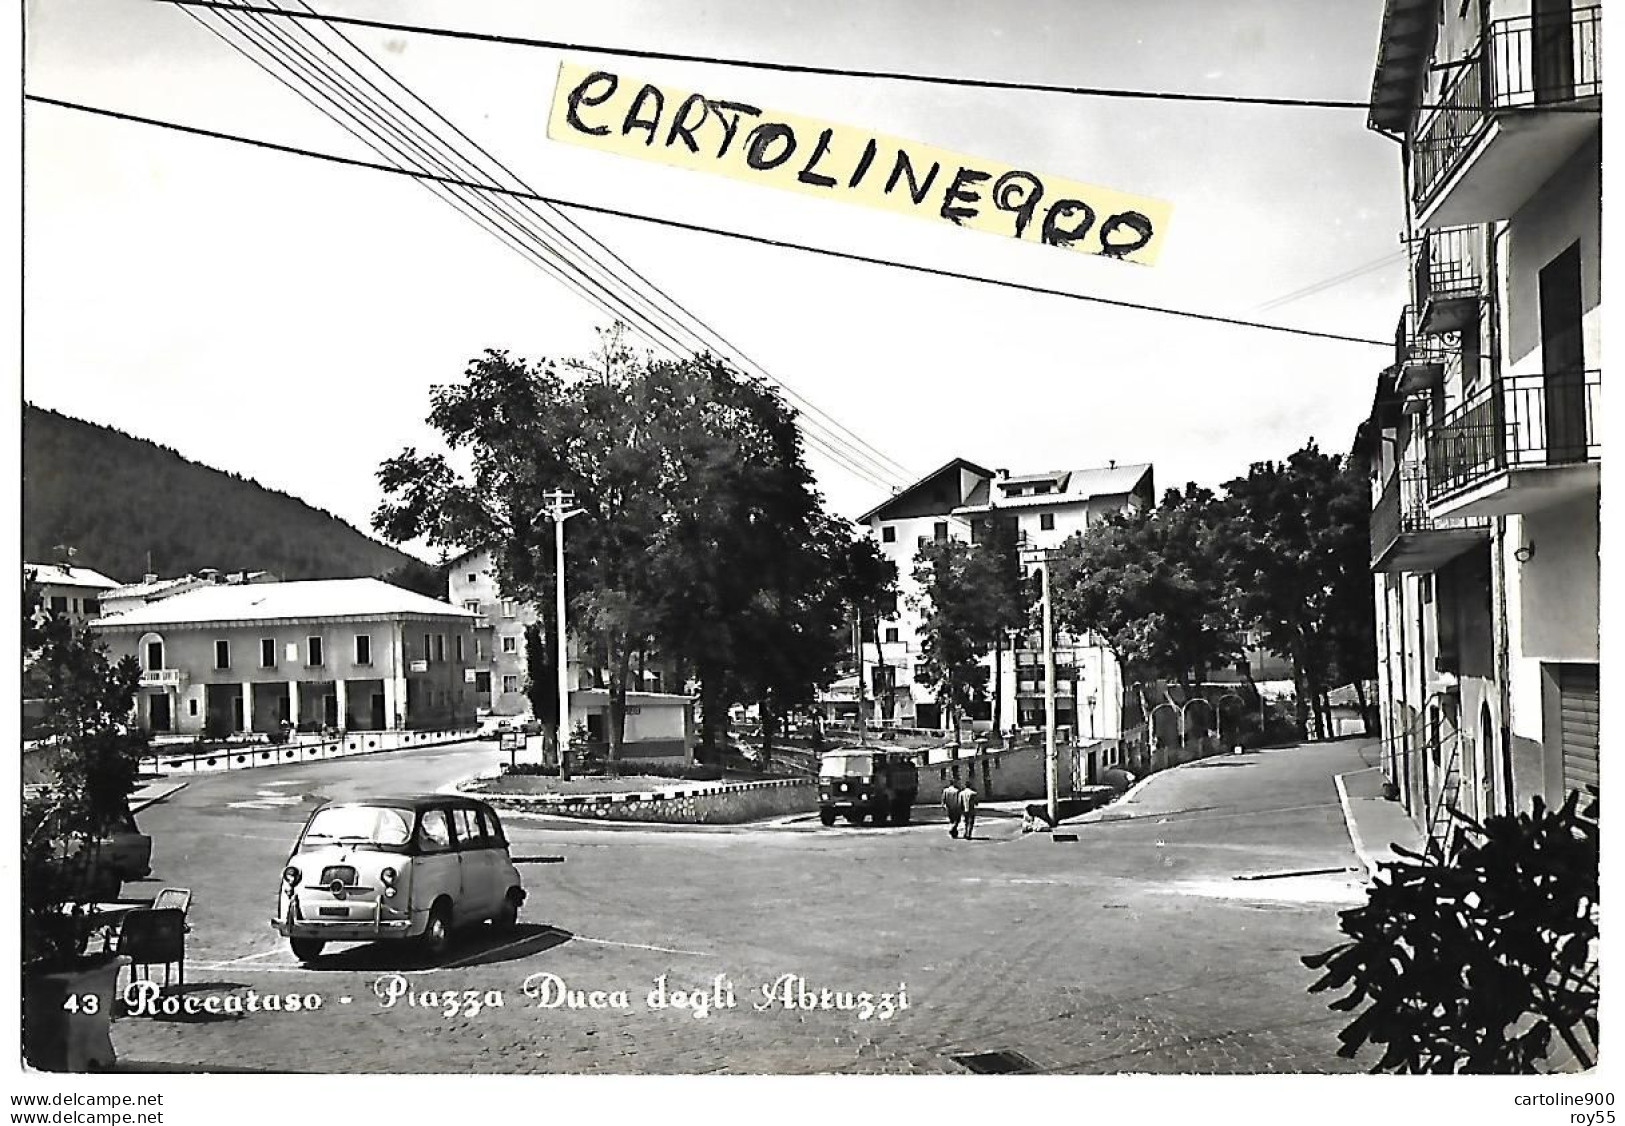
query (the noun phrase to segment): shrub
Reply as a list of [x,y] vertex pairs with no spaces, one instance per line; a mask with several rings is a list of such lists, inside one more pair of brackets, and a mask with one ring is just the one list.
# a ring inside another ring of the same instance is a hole
[[1341,912],[1341,928],[1351,941],[1301,960],[1310,968],[1324,971],[1309,991],[1349,990],[1330,1005],[1341,1012],[1364,1008],[1340,1034],[1339,1056],[1352,1057],[1368,1042],[1387,1046],[1371,1070],[1405,1073],[1528,1073],[1556,1069],[1549,1058],[1557,1039],[1580,1066],[1592,1067],[1596,1056],[1598,988],[1594,951],[1598,937],[1599,867],[1598,802],[1592,797],[1583,813],[1575,791],[1555,813],[1535,797],[1532,812],[1488,818],[1480,824],[1457,814],[1459,847],[1447,862],[1433,846],[1425,856],[1403,851],[1401,861],[1384,864],[1365,905]]

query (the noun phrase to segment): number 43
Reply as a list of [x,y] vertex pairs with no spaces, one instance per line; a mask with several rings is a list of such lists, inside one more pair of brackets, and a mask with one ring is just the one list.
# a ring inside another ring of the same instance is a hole
[[69,994],[63,1003],[63,1009],[70,1012],[90,1014],[96,1013],[99,1009],[99,996],[92,994]]

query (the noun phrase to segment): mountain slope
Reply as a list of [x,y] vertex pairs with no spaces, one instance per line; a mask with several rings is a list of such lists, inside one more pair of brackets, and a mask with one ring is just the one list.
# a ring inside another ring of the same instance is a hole
[[268,570],[285,579],[380,576],[414,559],[369,537],[330,514],[244,478],[189,461],[171,449],[25,403],[23,423],[23,555],[27,561],[50,561],[57,544],[76,548],[75,561],[123,581],[136,581],[149,569],[163,575],[185,574],[210,566],[223,571]]

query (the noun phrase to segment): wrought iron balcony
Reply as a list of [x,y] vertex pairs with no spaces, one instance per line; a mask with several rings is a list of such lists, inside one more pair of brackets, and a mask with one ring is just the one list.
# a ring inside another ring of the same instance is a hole
[[1428,489],[1430,505],[1449,507],[1452,511],[1491,514],[1524,511],[1541,503],[1541,498],[1522,495],[1526,490],[1561,491],[1570,485],[1586,488],[1595,477],[1572,470],[1600,462],[1600,370],[1508,375],[1481,388],[1452,410],[1428,436]]
[[183,683],[184,677],[182,670],[174,668],[143,669],[139,682],[140,688],[155,687],[173,688],[178,687]]
[[1430,572],[1488,538],[1490,521],[1486,518],[1433,518],[1429,512],[1426,464],[1413,461],[1402,463],[1390,477],[1373,509],[1370,520],[1371,568],[1374,572]]
[[1412,274],[1416,331],[1420,337],[1429,337],[1461,331],[1476,319],[1479,299],[1485,290],[1487,253],[1484,227],[1468,226],[1426,232],[1412,244]]
[[1442,382],[1448,354],[1437,342],[1422,334],[1420,312],[1416,306],[1407,306],[1403,311],[1396,333],[1396,365],[1399,369],[1395,389],[1403,395],[1412,395],[1431,388]]
[[[1601,8],[1595,6],[1557,13],[1532,15],[1492,21],[1472,53],[1455,65],[1458,69],[1415,134],[1413,144],[1412,199],[1417,212],[1433,224],[1504,220],[1595,128],[1600,115],[1572,113],[1601,100]],[[1498,120],[1515,115],[1532,115],[1556,107],[1566,111],[1548,115],[1541,128],[1493,136]],[[1468,162],[1488,156],[1492,147],[1496,158],[1471,185],[1453,183]]]

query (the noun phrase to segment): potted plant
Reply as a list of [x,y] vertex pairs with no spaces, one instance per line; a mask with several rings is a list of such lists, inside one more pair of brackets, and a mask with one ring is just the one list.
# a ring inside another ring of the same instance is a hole
[[106,1068],[114,1062],[110,1025],[120,958],[91,948],[91,936],[103,923],[100,901],[118,894],[120,878],[101,857],[101,842],[125,819],[146,737],[129,723],[141,674],[133,657],[113,664],[92,631],[76,631],[66,618],[33,613],[37,599],[26,596],[23,628],[26,675],[40,690],[46,705],[40,733],[54,751],[53,779],[25,794],[22,821],[22,951],[24,975],[23,1046],[27,1063],[45,1071],[79,1071]]

